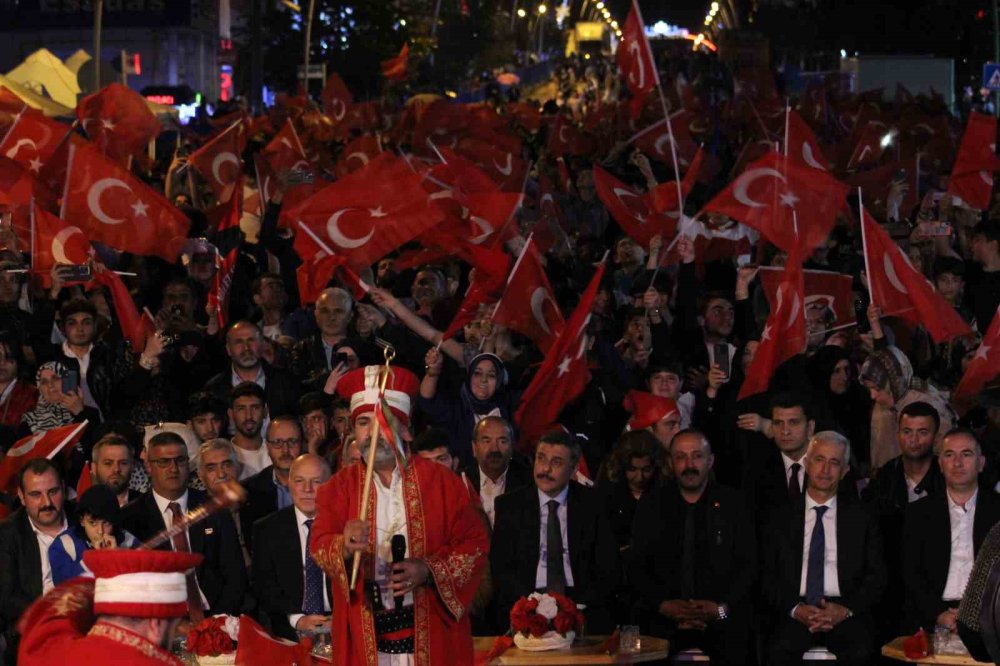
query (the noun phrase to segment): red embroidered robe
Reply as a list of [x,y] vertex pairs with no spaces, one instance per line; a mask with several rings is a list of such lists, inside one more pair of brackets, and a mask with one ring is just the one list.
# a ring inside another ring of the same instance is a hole
[[[407,522],[409,557],[422,560],[430,570],[428,582],[414,591],[415,639],[414,666],[473,663],[473,650],[470,623],[466,612],[474,597],[487,563],[489,540],[486,528],[461,478],[443,466],[414,456],[402,477],[403,499]],[[373,615],[363,594],[364,562],[355,590],[348,592],[351,562],[342,558],[343,530],[346,522],[359,516],[365,469],[364,464],[355,464],[339,472],[318,490],[317,513],[310,540],[313,557],[332,579],[334,589],[332,631],[333,663],[376,665],[378,660]],[[370,495],[368,521],[371,527],[369,546],[374,550],[376,506],[374,487]]]

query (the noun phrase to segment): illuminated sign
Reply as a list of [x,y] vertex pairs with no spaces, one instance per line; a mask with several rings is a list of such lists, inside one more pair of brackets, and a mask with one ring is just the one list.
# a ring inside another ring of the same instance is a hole
[[653,26],[645,26],[644,30],[647,37],[685,38],[689,37],[689,31],[684,28],[666,23],[665,21],[657,21]]
[[603,35],[605,24],[600,22],[576,22],[575,27],[578,41],[584,41],[601,40]]
[[151,102],[164,105],[174,105],[175,101],[175,97],[171,95],[146,95],[144,98]]
[[220,101],[227,101],[233,98],[233,69],[231,65],[222,65],[220,69]]

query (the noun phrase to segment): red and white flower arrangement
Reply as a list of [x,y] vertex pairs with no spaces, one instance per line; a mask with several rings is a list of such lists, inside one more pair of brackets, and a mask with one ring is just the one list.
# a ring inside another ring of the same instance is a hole
[[186,643],[188,651],[198,658],[199,663],[228,663],[225,661],[216,661],[211,658],[227,657],[235,654],[239,632],[239,618],[226,615],[219,615],[206,618],[189,630]]
[[[525,644],[536,645],[541,649],[556,649],[570,643],[583,626],[584,618],[583,614],[572,600],[563,595],[555,593],[534,593],[527,597],[523,597],[515,603],[510,613],[511,627],[516,644],[523,649]],[[531,639],[547,639],[546,643]]]

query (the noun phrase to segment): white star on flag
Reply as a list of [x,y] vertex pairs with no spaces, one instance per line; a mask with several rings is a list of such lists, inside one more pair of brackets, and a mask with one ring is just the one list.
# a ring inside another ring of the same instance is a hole
[[976,359],[988,360],[988,357],[991,347],[987,346],[984,344],[979,346],[979,348],[975,356]]
[[43,164],[40,159],[36,158],[31,159],[29,163],[29,168],[31,172],[39,173],[41,168]]
[[771,338],[772,327],[770,325],[766,325],[763,331],[761,338],[761,342],[772,339]]
[[793,208],[795,204],[800,200],[793,192],[789,191],[780,195],[779,197],[783,205]]
[[146,216],[148,206],[141,201],[136,201],[131,207],[137,217],[140,216]]
[[110,131],[114,131],[115,125],[111,119],[106,118],[101,120],[102,128]]
[[572,360],[570,356],[566,356],[562,361],[558,367],[558,376],[562,376],[567,373]]
[[388,215],[382,210],[381,206],[374,209],[369,209],[369,214],[370,212],[371,217],[376,218],[386,217]]

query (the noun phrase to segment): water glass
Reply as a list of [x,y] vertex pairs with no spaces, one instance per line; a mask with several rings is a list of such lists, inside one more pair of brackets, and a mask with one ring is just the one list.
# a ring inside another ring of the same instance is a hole
[[622,654],[638,654],[641,650],[641,640],[640,627],[633,625],[627,625],[620,628],[619,652]]

